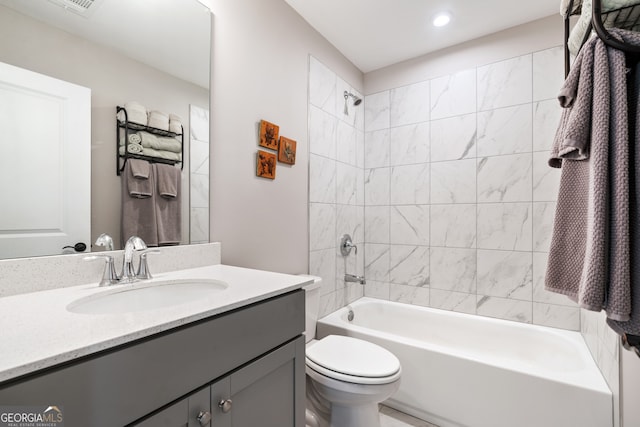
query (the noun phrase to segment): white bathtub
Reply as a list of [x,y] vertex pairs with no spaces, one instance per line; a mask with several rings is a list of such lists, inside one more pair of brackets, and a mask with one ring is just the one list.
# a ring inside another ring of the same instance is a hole
[[[336,334],[361,338],[378,344],[393,352],[400,360],[403,372],[399,392],[384,404],[443,427],[611,427],[613,423],[612,395],[579,333],[367,298],[362,298],[349,306],[320,319],[317,326],[317,337]],[[355,314],[351,323],[347,319],[349,307]]]

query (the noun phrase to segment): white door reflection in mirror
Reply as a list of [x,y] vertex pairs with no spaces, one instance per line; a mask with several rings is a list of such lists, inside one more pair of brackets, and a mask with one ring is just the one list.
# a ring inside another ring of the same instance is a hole
[[91,93],[90,89],[0,62],[0,138],[2,150],[0,163],[0,258],[9,258],[42,255],[61,254],[63,247],[82,242],[90,248],[90,165]]

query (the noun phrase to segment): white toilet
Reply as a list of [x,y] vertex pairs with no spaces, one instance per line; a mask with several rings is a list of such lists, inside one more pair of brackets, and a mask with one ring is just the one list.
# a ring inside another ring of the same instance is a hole
[[346,336],[330,335],[319,340],[314,340],[319,308],[321,277],[308,276],[314,278],[314,283],[305,287],[306,295],[306,326],[307,422],[307,427],[380,427],[378,403],[384,401],[397,391],[400,382],[401,370],[400,362],[395,355],[378,345],[362,340]]

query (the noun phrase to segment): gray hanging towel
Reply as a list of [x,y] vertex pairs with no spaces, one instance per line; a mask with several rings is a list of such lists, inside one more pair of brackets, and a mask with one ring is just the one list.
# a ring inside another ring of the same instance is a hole
[[[605,308],[610,319],[628,320],[631,312],[630,291],[629,222],[629,179],[628,124],[626,86],[626,68],[624,54],[616,49],[609,48],[598,38],[593,38],[584,45],[561,91],[560,102],[565,109],[555,138],[549,163],[554,167],[563,167],[545,285],[545,289],[567,295],[584,308],[598,311]],[[612,29],[616,37],[640,40],[634,33]]]
[[629,117],[632,122],[630,136],[630,175],[629,179],[630,185],[630,209],[629,213],[631,242],[630,247],[631,269],[631,301],[632,311],[629,321],[619,321],[607,318],[608,325],[619,334],[625,334],[640,335],[640,213],[640,64],[635,64],[632,77],[632,81],[629,85],[629,113]]
[[171,165],[161,164],[153,164],[154,172],[157,179],[157,188],[155,200],[155,206],[157,221],[157,238],[159,246],[172,245],[178,245],[181,240],[181,170]]
[[[128,159],[125,165],[121,178],[122,187],[121,190],[121,242],[125,243],[130,236],[137,236],[143,239],[148,246],[158,246],[155,206],[155,178],[153,169],[149,163],[145,161],[133,159]],[[145,188],[145,192],[152,193],[147,197],[139,197],[139,195],[132,195],[131,189],[140,187],[142,184]],[[147,172],[147,179],[134,178],[132,167],[137,175],[142,176]]]

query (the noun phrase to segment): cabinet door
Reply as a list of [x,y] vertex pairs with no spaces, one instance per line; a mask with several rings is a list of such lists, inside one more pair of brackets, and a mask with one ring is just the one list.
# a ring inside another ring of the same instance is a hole
[[304,425],[304,337],[300,338],[272,352],[217,382],[212,385],[211,405],[215,427],[250,427],[261,426],[300,427]]
[[190,395],[188,399],[188,427],[211,427],[211,411],[210,404],[211,398],[210,387],[207,386],[201,390]]
[[135,427],[211,427],[210,418],[210,388],[206,387],[198,391],[193,393],[186,398],[175,403],[140,422],[132,424]]

